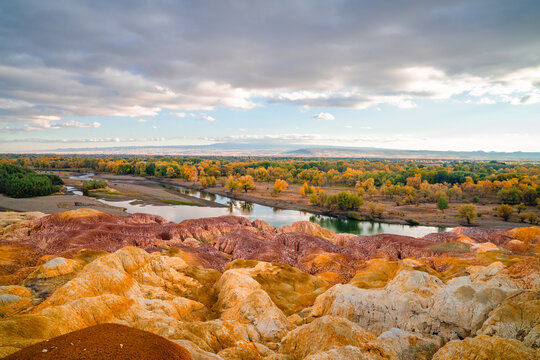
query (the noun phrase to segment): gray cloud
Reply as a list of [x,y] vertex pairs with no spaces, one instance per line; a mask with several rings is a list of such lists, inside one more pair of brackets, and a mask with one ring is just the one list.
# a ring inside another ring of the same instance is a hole
[[31,122],[38,116],[78,116],[99,115],[143,117],[156,116],[162,108],[179,112],[206,111],[219,106],[240,109],[256,107],[256,98],[267,102],[314,106],[364,108],[384,103],[405,108],[414,107],[418,98],[443,99],[460,94],[471,96],[475,102],[504,101],[515,105],[540,102],[540,21],[540,2],[533,0],[426,1],[398,2],[300,0],[284,2],[226,1],[81,1],[77,2],[20,0],[0,2],[0,123]]

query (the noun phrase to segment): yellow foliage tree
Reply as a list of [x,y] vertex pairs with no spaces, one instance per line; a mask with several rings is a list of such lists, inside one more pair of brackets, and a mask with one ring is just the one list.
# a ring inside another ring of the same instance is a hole
[[240,183],[237,179],[232,176],[229,176],[225,185],[226,188],[232,192],[234,192],[234,190],[240,188]]
[[313,187],[309,186],[307,182],[304,182],[304,183],[301,187],[299,191],[300,195],[305,196],[314,193],[314,191],[315,191]]
[[276,179],[273,189],[272,194],[277,194],[285,190],[289,187],[289,184],[284,180],[280,179]]
[[246,175],[239,178],[239,187],[245,191],[246,192],[249,190],[253,190],[256,188],[253,177],[250,175]]

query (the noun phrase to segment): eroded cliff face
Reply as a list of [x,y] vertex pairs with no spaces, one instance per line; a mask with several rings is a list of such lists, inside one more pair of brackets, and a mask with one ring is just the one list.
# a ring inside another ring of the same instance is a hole
[[[506,358],[535,359],[540,356],[540,259],[535,252],[540,239],[539,227],[504,231],[457,229],[450,233],[429,235],[421,239],[392,235],[360,236],[333,233],[312,223],[296,223],[278,230],[259,220],[252,223],[244,218],[230,216],[170,223],[157,216],[138,214],[122,217],[89,210],[79,210],[47,216],[21,216],[0,222],[0,331],[0,358],[48,339],[107,323],[121,324],[161,336],[188,350],[194,359],[461,359]],[[515,240],[527,245],[516,250],[512,245]]]

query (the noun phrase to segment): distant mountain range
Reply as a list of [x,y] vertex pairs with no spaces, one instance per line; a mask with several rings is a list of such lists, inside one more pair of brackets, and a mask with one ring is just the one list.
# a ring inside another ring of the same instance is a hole
[[307,147],[303,144],[262,143],[218,143],[206,145],[151,146],[130,146],[90,148],[62,148],[51,151],[43,151],[43,153],[72,154],[147,155],[171,155],[208,156],[212,155],[219,156],[267,156],[290,157],[302,157],[361,158],[413,159],[486,160],[496,160],[529,161],[540,162],[540,152],[501,152],[469,151],[443,151],[421,150],[407,150],[366,147],[311,146]]

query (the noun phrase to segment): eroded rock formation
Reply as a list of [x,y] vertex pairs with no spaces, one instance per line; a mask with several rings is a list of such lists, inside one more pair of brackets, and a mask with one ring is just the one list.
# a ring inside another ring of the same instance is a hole
[[[0,222],[0,357],[13,354],[15,360],[26,354],[45,359],[66,344],[66,340],[107,323],[119,324],[156,334],[172,342],[164,347],[173,351],[178,344],[196,359],[459,359],[507,358],[536,359],[540,354],[540,259],[535,251],[539,232],[537,227],[510,230],[456,229],[452,233],[430,234],[421,239],[394,235],[357,236],[349,234],[335,234],[312,223],[298,223],[279,229],[262,222],[230,216],[170,223],[157,216],[138,214],[122,217],[89,210],[79,210],[48,216],[20,215]],[[516,240],[525,244],[528,250],[512,250]],[[35,352],[48,343],[47,353]]]

